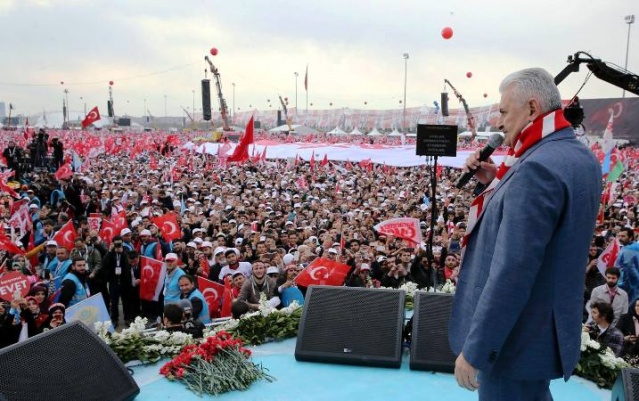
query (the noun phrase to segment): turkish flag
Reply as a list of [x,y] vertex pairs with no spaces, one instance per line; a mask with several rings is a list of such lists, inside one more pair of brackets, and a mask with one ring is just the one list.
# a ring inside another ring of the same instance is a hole
[[242,137],[239,143],[234,150],[231,156],[228,157],[226,161],[229,162],[238,162],[242,163],[249,160],[248,148],[251,143],[254,143],[254,117],[252,116],[247,124],[246,128],[245,133]]
[[141,268],[140,299],[150,301],[158,301],[160,293],[163,287],[166,274],[166,265],[161,261],[142,256],[141,259]]
[[77,236],[77,233],[73,224],[72,220],[70,220],[64,224],[60,230],[53,236],[53,240],[55,240],[59,246],[63,247],[70,251],[75,247],[74,242]]
[[220,313],[220,317],[230,317],[232,314],[231,308],[233,299],[230,282],[231,280],[229,276],[224,278],[224,290],[222,303],[222,307]]
[[123,210],[118,213],[114,214],[112,214],[112,224],[113,222],[114,230],[113,235],[120,235],[121,230],[125,228],[128,228],[128,225],[126,217],[126,211]]
[[305,287],[312,285],[322,285],[339,286],[343,285],[345,279],[351,267],[349,265],[323,258],[316,259],[297,276],[295,281],[299,285]]
[[21,197],[16,193],[14,189],[7,185],[7,184],[4,180],[0,180],[0,191],[4,192],[8,194],[13,197],[17,198]]
[[320,164],[321,167],[326,167],[324,166],[328,165],[328,158],[326,152],[325,155],[323,159]]
[[101,224],[101,228],[99,232],[100,237],[105,243],[110,244],[114,236],[119,235],[119,233],[116,229],[115,225],[109,220],[102,220]]
[[598,258],[597,263],[597,267],[601,274],[605,277],[605,271],[609,268],[614,266],[619,254],[620,249],[620,245],[617,239],[613,239],[611,242],[601,254]]
[[201,267],[203,273],[201,274],[205,277],[208,277],[210,272],[210,267],[208,261],[205,256],[206,255],[201,254],[199,258],[200,267]]
[[202,277],[197,277],[198,283],[198,288],[204,297],[208,305],[210,317],[218,316],[218,314],[221,304],[222,299],[224,295],[225,290],[225,286],[215,282],[206,279]]
[[310,159],[309,166],[310,164],[310,169],[313,170],[315,169],[315,157],[314,150]]
[[66,163],[59,167],[59,168],[54,175],[54,177],[58,180],[64,180],[69,178],[72,177],[73,173],[70,163]]
[[178,222],[176,216],[172,213],[167,213],[163,215],[151,219],[154,224],[159,228],[162,234],[164,239],[168,242],[177,239],[182,238],[182,233]]
[[24,255],[25,251],[21,249],[8,238],[5,234],[0,232],[0,248],[12,254],[17,255],[15,254]]
[[414,218],[396,218],[390,219],[373,226],[378,233],[389,235],[409,241],[415,244],[420,244],[422,240],[419,220]]
[[95,106],[87,115],[83,121],[82,122],[82,128],[85,128],[92,124],[92,123],[101,119],[99,111],[97,106]]

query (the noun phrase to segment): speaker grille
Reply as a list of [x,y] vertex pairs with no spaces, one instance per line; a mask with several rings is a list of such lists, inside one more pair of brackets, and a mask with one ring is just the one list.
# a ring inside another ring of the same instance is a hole
[[450,349],[448,338],[448,326],[452,309],[453,296],[449,294],[417,292],[415,297],[412,334],[411,339],[411,350],[410,369],[426,370],[453,373],[456,357]]
[[296,359],[308,361],[341,363],[363,365],[397,367],[401,364],[401,347],[404,310],[404,292],[397,290],[387,290],[341,287],[319,286],[311,286],[308,291],[296,346]]
[[76,400],[98,401],[117,400],[131,400],[141,391],[118,358],[102,340],[81,323],[75,322],[57,328],[18,344],[0,350],[0,359],[2,366],[0,370],[0,400],[20,401],[47,400],[71,401]]

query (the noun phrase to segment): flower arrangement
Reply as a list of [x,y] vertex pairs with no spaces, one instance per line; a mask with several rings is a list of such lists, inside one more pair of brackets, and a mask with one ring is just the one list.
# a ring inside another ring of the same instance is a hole
[[119,332],[109,333],[108,330],[111,325],[111,321],[101,322],[96,322],[95,327],[98,335],[116,354],[123,363],[138,360],[144,363],[154,363],[164,357],[170,357],[180,352],[184,346],[194,343],[193,337],[189,334],[178,332],[157,331],[152,334],[145,334],[144,332],[147,322],[146,318],[137,317],[133,323],[127,328]]
[[190,390],[196,393],[200,396],[204,393],[218,395],[233,390],[246,390],[253,382],[263,379],[271,382],[275,379],[266,373],[265,368],[250,361],[251,351],[242,347],[242,341],[233,338],[229,333],[222,331],[208,337],[198,345],[193,344],[185,346],[177,357],[167,363],[161,368],[160,373],[170,380],[176,380],[184,382]]
[[[417,283],[411,282],[406,282],[397,289],[405,291],[405,310],[413,310],[414,306],[414,299],[416,291],[423,291],[434,292],[449,293],[454,294],[456,289],[455,285],[451,280],[447,280],[446,283],[436,288],[428,287],[430,288],[419,289]],[[386,287],[377,287],[380,288],[384,288],[389,289]]]
[[612,350],[607,347],[602,347],[600,343],[591,339],[588,333],[584,332],[581,335],[581,354],[580,359],[575,369],[575,374],[595,382],[599,387],[611,389],[620,370],[630,365],[621,358],[615,356]]
[[303,308],[295,301],[287,307],[278,310],[272,307],[268,302],[263,293],[260,299],[260,307],[258,311],[245,314],[239,319],[232,319],[220,325],[205,333],[205,337],[214,336],[222,331],[230,333],[234,337],[242,340],[245,344],[258,345],[271,340],[280,340],[296,336]]

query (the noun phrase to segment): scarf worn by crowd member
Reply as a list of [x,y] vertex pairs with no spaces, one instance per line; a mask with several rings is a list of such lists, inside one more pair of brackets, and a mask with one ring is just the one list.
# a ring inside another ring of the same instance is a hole
[[517,138],[515,145],[509,149],[507,155],[502,162],[497,171],[496,176],[486,189],[474,199],[471,205],[467,227],[467,232],[462,241],[462,256],[473,229],[480,217],[483,211],[483,207],[490,197],[495,188],[508,171],[518,160],[524,153],[539,141],[549,135],[555,132],[570,126],[571,124],[566,120],[562,109],[558,109],[539,117],[524,128]]

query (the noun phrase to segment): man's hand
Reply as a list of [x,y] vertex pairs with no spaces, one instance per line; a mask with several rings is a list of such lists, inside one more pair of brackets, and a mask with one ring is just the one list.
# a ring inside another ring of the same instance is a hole
[[456,360],[455,365],[455,377],[459,386],[467,389],[471,391],[475,391],[479,388],[479,384],[477,380],[477,370],[467,362],[462,353],[461,353]]
[[476,170],[475,178],[483,184],[488,184],[496,177],[497,167],[494,163],[490,158],[485,162],[479,162],[479,155],[480,151],[479,149],[467,157],[464,165],[462,167],[462,171],[465,173]]

